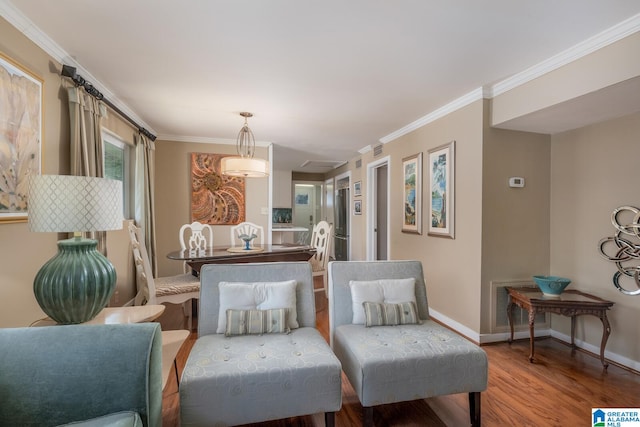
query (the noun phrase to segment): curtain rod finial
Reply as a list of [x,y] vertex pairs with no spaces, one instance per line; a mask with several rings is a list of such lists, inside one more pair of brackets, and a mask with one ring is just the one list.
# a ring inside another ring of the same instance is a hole
[[75,79],[77,75],[76,72],[76,68],[68,65],[63,65],[62,71],[61,74],[62,76],[72,78],[70,79]]

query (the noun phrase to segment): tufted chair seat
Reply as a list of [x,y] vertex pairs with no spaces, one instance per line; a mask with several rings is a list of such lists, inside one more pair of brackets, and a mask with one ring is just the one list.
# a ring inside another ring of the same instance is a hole
[[[201,273],[200,313],[198,325],[198,337],[190,353],[183,372],[180,389],[181,426],[224,426],[246,424],[325,412],[325,421],[328,426],[334,426],[336,412],[341,408],[341,365],[316,327],[315,304],[310,264],[306,262],[242,264],[211,264],[203,266]],[[220,312],[229,312],[221,307],[223,282],[242,282],[243,289],[255,282],[274,282],[293,281],[298,327],[283,333],[246,334],[229,336],[219,331]]]
[[[353,262],[330,262],[329,267],[329,305],[331,345],[363,407],[363,424],[370,427],[373,423],[373,406],[459,393],[469,393],[471,426],[480,426],[480,392],[486,390],[488,377],[488,362],[486,354],[480,347],[453,331],[429,319],[426,289],[421,263],[417,261],[391,261]],[[366,321],[361,324],[356,323],[355,310],[352,298],[353,286],[371,286],[372,281],[382,280],[389,282],[390,295],[398,295],[397,283],[409,280],[408,292],[414,295],[418,321],[414,324],[395,324],[391,326],[366,326]]]

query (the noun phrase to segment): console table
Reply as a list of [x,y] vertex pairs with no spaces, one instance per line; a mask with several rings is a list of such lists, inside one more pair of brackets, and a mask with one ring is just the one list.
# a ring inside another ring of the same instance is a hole
[[611,329],[607,316],[607,311],[612,307],[614,303],[577,290],[566,290],[558,297],[547,297],[536,287],[506,287],[509,297],[509,302],[507,306],[507,313],[511,331],[509,342],[513,341],[514,332],[513,315],[514,304],[528,311],[528,315],[530,338],[530,362],[534,361],[534,321],[537,313],[547,312],[571,317],[571,347],[576,348],[574,341],[575,333],[575,318],[580,315],[593,315],[599,318],[603,325],[603,333],[600,348],[600,359],[605,369],[609,366],[604,357],[605,348]]

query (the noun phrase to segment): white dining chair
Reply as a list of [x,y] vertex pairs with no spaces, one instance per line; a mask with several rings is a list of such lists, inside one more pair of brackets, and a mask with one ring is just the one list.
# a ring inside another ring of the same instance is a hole
[[[328,296],[328,289],[327,268],[330,255],[331,245],[331,238],[333,225],[325,221],[321,221],[313,227],[311,242],[311,246],[316,250],[314,254],[309,260],[312,267],[313,277],[319,276],[323,276],[323,288],[325,292],[325,296]],[[323,289],[314,289],[315,293],[320,291]]]
[[[188,250],[195,255],[213,246],[213,232],[212,227],[208,224],[203,224],[197,221],[190,224],[184,224],[179,231],[179,238],[182,251]],[[184,265],[184,273],[191,273],[191,268],[185,260]]]
[[243,222],[230,228],[230,236],[231,248],[234,248],[238,246],[242,247],[246,243],[238,236],[245,235],[252,236],[254,233],[257,237],[251,241],[249,247],[252,248],[255,240],[259,240],[260,245],[264,245],[264,228],[256,224],[249,222]]
[[199,299],[200,289],[200,279],[189,273],[172,276],[154,278],[149,259],[142,235],[141,229],[131,222],[128,227],[136,271],[137,293],[134,300],[134,305],[159,304],[165,303],[176,304],[182,304],[184,314],[188,319],[188,329],[192,330],[192,318],[191,299]]

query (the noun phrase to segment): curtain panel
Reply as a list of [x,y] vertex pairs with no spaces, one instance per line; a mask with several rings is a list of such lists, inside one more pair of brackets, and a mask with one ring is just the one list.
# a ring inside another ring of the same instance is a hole
[[155,143],[141,133],[134,137],[136,153],[135,176],[135,207],[134,218],[137,226],[141,228],[143,232],[145,243],[154,277],[157,277],[157,253],[156,242],[154,201],[155,161],[154,157]]
[[[70,174],[78,176],[99,177],[104,177],[103,162],[103,148],[101,132],[101,119],[107,115],[107,107],[101,102],[89,94],[81,87],[71,87],[67,88],[69,103],[70,131]],[[97,249],[106,256],[107,252],[105,231],[86,233],[88,237],[98,241]]]

